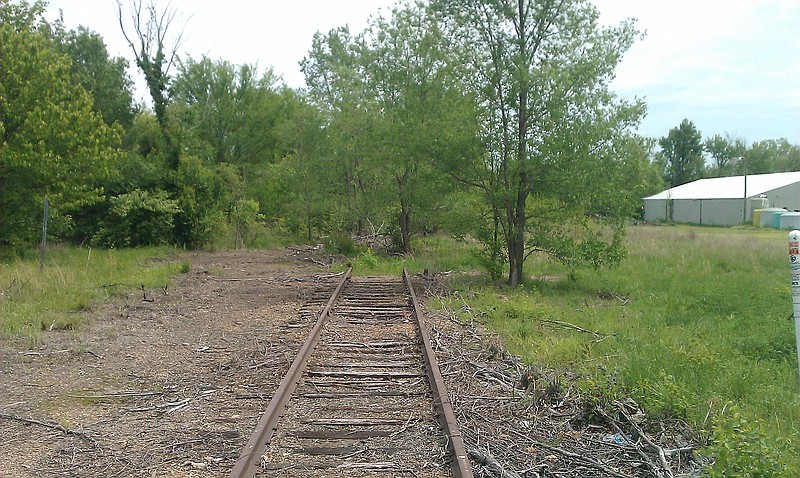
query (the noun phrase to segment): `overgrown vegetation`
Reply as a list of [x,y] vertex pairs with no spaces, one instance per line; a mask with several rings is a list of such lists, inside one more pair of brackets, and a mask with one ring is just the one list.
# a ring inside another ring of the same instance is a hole
[[[46,194],[51,204],[49,239],[98,247],[132,247],[167,244],[193,248],[219,244],[221,238],[232,236],[235,247],[252,247],[263,228],[311,242],[327,236],[381,233],[391,237],[398,252],[411,253],[415,235],[441,232],[473,235],[487,247],[483,257],[498,275],[506,263],[509,283],[518,283],[526,255],[539,250],[569,262],[577,257],[598,266],[621,258],[619,235],[642,190],[651,190],[645,144],[633,131],[645,108],[619,100],[608,88],[616,65],[637,36],[631,20],[609,29],[598,24],[599,11],[583,0],[543,4],[524,0],[525,8],[508,10],[501,1],[486,3],[486,25],[460,14],[468,2],[399,3],[389,14],[373,18],[362,33],[342,27],[315,36],[303,67],[308,88],[297,91],[284,86],[272,71],[210,58],[194,59],[178,55],[181,36],[191,25],[178,24],[176,9],[151,2],[117,2],[118,19],[138,69],[146,81],[153,110],[133,105],[125,59],[110,57],[101,37],[84,28],[68,32],[61,21],[49,22],[44,17],[45,2],[0,2],[4,84],[0,86],[1,184],[16,189],[0,198],[0,253],[13,258],[38,240],[38,212]],[[497,59],[495,37],[510,49]],[[593,226],[606,221],[602,234]],[[469,38],[467,46],[453,39]]]
[[[736,137],[703,139],[690,122],[664,139],[659,157],[648,151],[654,143],[633,133],[644,112],[644,104],[620,101],[609,87],[616,65],[638,36],[633,21],[602,28],[597,10],[587,1],[533,2],[439,0],[398,5],[389,17],[375,17],[362,33],[343,27],[317,34],[303,66],[308,89],[296,90],[280,84],[275,72],[208,58],[181,58],[167,41],[188,26],[172,24],[176,11],[134,1],[131,19],[119,2],[120,23],[126,26],[139,69],[147,81],[154,110],[134,105],[124,59],[110,57],[101,37],[84,28],[71,31],[44,18],[45,1],[0,1],[0,258],[13,261],[0,268],[0,333],[36,337],[41,329],[76,327],[78,311],[123,289],[164,285],[176,266],[164,264],[144,270],[136,264],[154,252],[113,248],[169,245],[184,247],[263,247],[294,240],[325,242],[329,251],[350,255],[358,270],[396,274],[403,264],[354,245],[351,235],[389,235],[412,270],[456,271],[458,293],[441,303],[502,332],[510,346],[529,360],[581,371],[587,390],[633,395],[653,413],[686,419],[705,435],[726,476],[791,475],[797,468],[798,390],[781,234],[765,231],[635,227],[624,240],[626,223],[641,198],[668,183],[704,174],[750,173],[797,169],[800,149],[783,139],[747,145]],[[54,254],[44,274],[35,273],[35,263],[20,260],[39,240],[45,194],[50,202],[49,241],[96,248],[64,249]],[[711,168],[703,168],[702,149],[715,161]],[[510,289],[495,285],[505,273]],[[449,235],[466,238],[455,245]]]
[[98,303],[119,294],[133,294],[140,300],[144,294],[160,293],[168,290],[172,275],[189,272],[192,263],[181,259],[165,260],[167,256],[177,253],[174,249],[164,248],[120,249],[64,248],[60,247],[48,252],[45,270],[40,272],[38,259],[20,260],[0,266],[0,336],[17,336],[26,337],[32,342],[38,342],[41,331],[56,330],[71,330],[79,328],[86,315],[81,313],[90,310]]
[[[596,271],[577,271],[542,258],[532,258],[532,273],[519,288],[501,287],[487,277],[470,246],[441,237],[430,238],[417,246],[419,253],[404,261],[412,271],[459,271],[447,276],[457,293],[437,299],[439,306],[457,312],[463,320],[478,321],[503,335],[506,346],[533,364],[579,372],[584,390],[596,400],[607,403],[622,396],[633,398],[652,415],[669,421],[685,420],[696,430],[705,455],[719,463],[708,471],[710,476],[796,476],[800,460],[800,386],[789,290],[785,231],[661,226],[641,226],[629,229],[626,245],[630,254],[618,267]],[[357,273],[397,273],[403,265],[400,259],[355,260]]]

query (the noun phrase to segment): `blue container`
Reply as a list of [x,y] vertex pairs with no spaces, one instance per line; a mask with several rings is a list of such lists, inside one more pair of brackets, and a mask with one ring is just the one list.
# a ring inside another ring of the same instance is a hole
[[785,212],[780,217],[780,229],[800,229],[800,212]]
[[782,212],[778,211],[780,212],[775,212],[772,219],[771,227],[775,228],[776,229],[780,229],[781,218],[782,216],[785,212],[786,211]]

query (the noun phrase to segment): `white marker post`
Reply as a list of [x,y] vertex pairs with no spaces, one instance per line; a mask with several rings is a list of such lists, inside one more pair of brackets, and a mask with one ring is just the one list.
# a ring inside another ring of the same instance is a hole
[[788,234],[789,257],[791,276],[791,291],[793,307],[793,314],[795,325],[795,331],[798,356],[798,364],[800,372],[800,230],[793,230]]

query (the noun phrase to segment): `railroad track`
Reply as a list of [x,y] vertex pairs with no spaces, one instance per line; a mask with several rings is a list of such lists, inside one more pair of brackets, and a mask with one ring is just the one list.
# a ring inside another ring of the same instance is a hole
[[472,473],[423,318],[407,271],[398,279],[351,277],[351,268],[342,278],[257,425],[230,474],[231,478],[272,476],[299,477],[330,476],[396,476],[472,478]]

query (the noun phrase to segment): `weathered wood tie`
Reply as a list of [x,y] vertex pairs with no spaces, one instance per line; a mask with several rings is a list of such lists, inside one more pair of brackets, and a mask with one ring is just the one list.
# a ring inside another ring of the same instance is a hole
[[[229,476],[233,478],[252,478],[258,470],[351,469],[353,473],[376,472],[414,472],[412,463],[397,463],[391,453],[404,447],[394,437],[421,420],[438,420],[446,440],[446,448],[453,478],[472,478],[473,474],[417,298],[408,272],[404,267],[402,283],[388,283],[385,279],[367,278],[355,282],[349,293],[342,296],[345,284],[351,281],[351,268],[341,279],[249,439]],[[296,406],[307,399],[316,400],[323,399],[324,406],[316,406],[317,415],[294,419],[295,430],[281,430],[272,445],[273,436],[284,413],[297,417]],[[383,331],[384,322],[401,324],[393,335],[373,335],[369,340],[363,335],[355,335],[356,339],[342,340],[348,333],[327,333],[319,340],[327,321],[338,324],[333,330],[346,331],[358,330],[361,325]],[[388,459],[365,463],[362,458],[348,459],[351,454],[359,454],[364,445],[357,440],[387,437],[390,441],[381,443],[371,451],[382,450]],[[398,401],[394,397],[432,397],[437,414],[426,412],[421,415],[408,409],[406,400]],[[270,463],[261,461],[268,447],[299,455],[296,462],[289,464],[281,454]],[[316,358],[310,367],[309,360],[319,341],[327,355]],[[384,405],[379,415],[367,400],[378,396]],[[303,382],[295,398],[291,397],[302,377]],[[324,416],[327,410],[338,411],[338,416]],[[310,443],[296,442],[297,438],[315,441]],[[404,294],[411,304],[402,304]],[[293,404],[287,409],[290,398]]]

